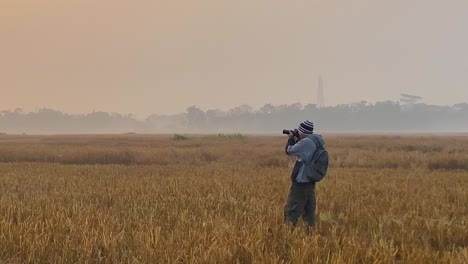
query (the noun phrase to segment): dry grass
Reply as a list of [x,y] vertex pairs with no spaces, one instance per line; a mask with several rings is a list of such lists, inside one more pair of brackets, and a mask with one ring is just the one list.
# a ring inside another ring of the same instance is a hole
[[213,137],[193,136],[191,140],[175,141],[169,136],[122,135],[118,136],[98,136],[0,137],[0,263],[311,263],[468,263],[468,137],[461,136],[443,137],[417,136],[407,137],[385,136],[328,136],[327,143],[332,159],[330,174],[317,188],[318,206],[316,231],[307,237],[300,227],[293,232],[283,222],[282,211],[289,186],[289,175],[292,161],[283,154],[284,137]]

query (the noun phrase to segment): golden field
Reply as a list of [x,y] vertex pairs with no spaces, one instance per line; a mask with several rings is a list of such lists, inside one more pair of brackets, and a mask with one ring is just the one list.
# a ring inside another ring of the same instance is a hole
[[301,225],[293,231],[283,223],[283,209],[290,184],[289,176],[294,161],[284,154],[285,137],[228,135],[194,136],[187,140],[175,140],[170,136],[132,135],[59,136],[4,136],[0,137],[0,263],[468,263],[468,135],[363,136],[351,135],[329,135],[324,137],[331,159],[329,175],[317,185],[317,225],[312,235],[306,235]]

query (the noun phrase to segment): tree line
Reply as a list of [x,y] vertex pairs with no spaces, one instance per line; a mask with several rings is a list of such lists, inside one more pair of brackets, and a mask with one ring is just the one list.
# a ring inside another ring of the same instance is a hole
[[301,121],[308,119],[316,123],[316,130],[324,132],[468,132],[468,103],[461,103],[450,106],[430,105],[422,103],[409,103],[389,101],[370,103],[363,101],[358,103],[321,107],[313,104],[303,105],[299,103],[278,105],[266,104],[258,109],[254,109],[246,104],[227,110],[212,109],[204,110],[196,106],[189,106],[184,113],[173,115],[165,115],[153,114],[143,120],[135,118],[132,114],[125,115],[117,113],[99,112],[94,112],[86,114],[68,114],[52,109],[44,108],[34,112],[25,112],[19,109],[0,111],[0,133],[17,134],[64,134],[87,133],[231,133],[235,132],[246,133],[279,133],[283,129],[295,128]]

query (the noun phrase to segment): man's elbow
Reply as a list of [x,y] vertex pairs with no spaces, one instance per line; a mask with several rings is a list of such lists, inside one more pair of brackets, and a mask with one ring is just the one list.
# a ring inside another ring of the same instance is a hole
[[289,147],[287,147],[285,151],[286,155],[294,156],[296,153],[294,150],[290,145]]

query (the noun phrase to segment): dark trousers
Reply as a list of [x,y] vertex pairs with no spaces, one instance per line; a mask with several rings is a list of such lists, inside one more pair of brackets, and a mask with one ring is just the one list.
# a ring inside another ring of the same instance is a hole
[[301,184],[293,183],[291,186],[286,205],[285,204],[284,213],[285,221],[289,221],[296,227],[299,217],[302,217],[304,221],[311,227],[314,226],[315,222],[316,198],[315,200],[315,185],[311,184]]

